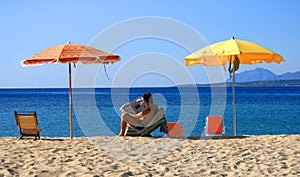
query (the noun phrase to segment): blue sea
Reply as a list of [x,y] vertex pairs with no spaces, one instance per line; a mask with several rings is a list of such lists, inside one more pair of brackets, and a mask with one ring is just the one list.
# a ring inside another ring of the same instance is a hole
[[[167,121],[172,122],[180,122],[184,129],[185,136],[198,136],[202,135],[206,116],[211,115],[223,115],[226,128],[226,135],[233,135],[232,104],[232,91],[230,87],[219,88],[201,87],[192,88],[170,87],[162,88],[121,88],[115,89],[107,88],[85,89],[73,89],[73,137],[106,135],[107,136],[114,136],[119,133],[120,123],[120,113],[119,109],[121,105],[140,96],[145,92],[151,92],[156,103],[165,109]],[[237,130],[237,135],[256,135],[279,134],[300,134],[300,87],[236,87],[236,94]],[[19,137],[19,132],[14,115],[14,110],[23,112],[26,111],[36,111],[38,116],[39,126],[42,129],[41,136],[52,137],[69,137],[69,90],[64,88],[55,88],[47,89],[0,89],[0,136],[4,137],[8,136]],[[152,134],[158,136],[162,135],[158,130]]]

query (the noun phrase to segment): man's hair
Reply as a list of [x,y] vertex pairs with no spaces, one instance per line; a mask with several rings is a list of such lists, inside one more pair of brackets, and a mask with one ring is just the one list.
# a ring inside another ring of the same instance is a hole
[[145,94],[144,92],[143,99],[148,102],[152,102],[152,94],[148,92],[146,92]]

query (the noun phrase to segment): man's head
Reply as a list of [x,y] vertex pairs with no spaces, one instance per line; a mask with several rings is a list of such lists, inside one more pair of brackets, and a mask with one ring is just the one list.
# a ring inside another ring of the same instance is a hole
[[152,102],[153,101],[152,96],[152,94],[148,92],[144,93],[143,97],[144,101],[148,102]]

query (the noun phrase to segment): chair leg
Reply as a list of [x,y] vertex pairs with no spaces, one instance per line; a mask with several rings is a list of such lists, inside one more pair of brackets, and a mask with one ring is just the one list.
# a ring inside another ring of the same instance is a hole
[[168,134],[168,127],[166,123],[166,122],[165,120],[163,124],[160,128],[160,132],[165,132],[163,133]]
[[18,139],[19,140],[23,138],[23,135],[20,135]]
[[148,134],[140,135],[143,137],[152,137],[152,136],[149,132]]
[[40,135],[38,133],[36,136],[35,134],[35,139],[33,140],[39,140],[40,139]]

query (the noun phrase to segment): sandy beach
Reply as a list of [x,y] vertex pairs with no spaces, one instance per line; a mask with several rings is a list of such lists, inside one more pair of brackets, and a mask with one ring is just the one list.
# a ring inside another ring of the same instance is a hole
[[264,136],[254,136],[238,139],[218,139],[214,140],[192,139],[160,138],[132,137],[107,137],[75,138],[71,141],[66,138],[47,138],[43,136],[41,140],[33,141],[33,139],[18,140],[14,137],[8,137],[0,138],[0,176],[49,176],[53,177],[58,176],[137,176],[300,176],[300,135],[268,135]]

